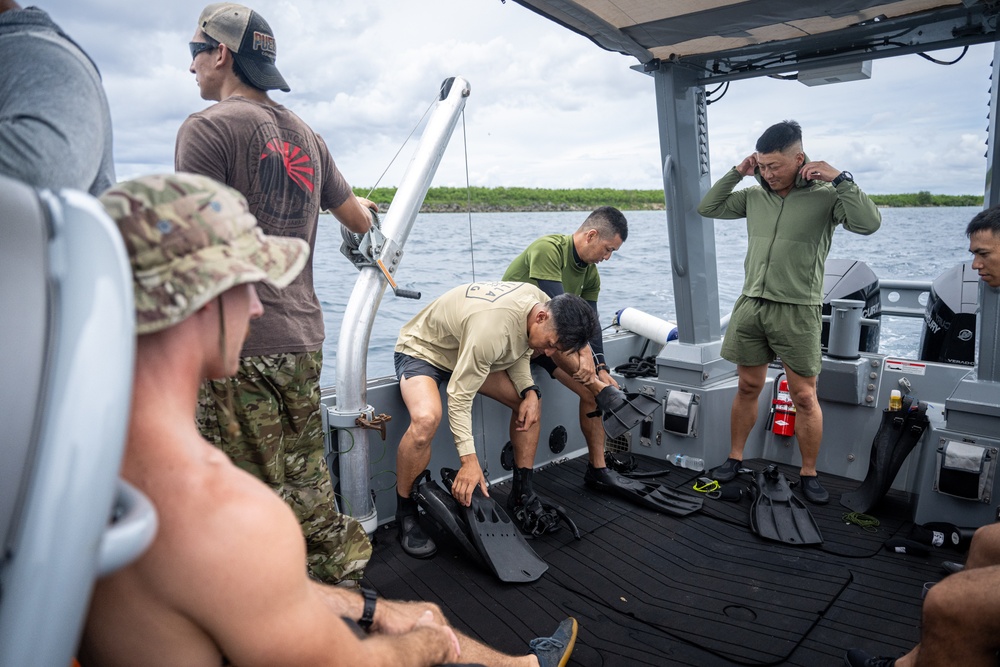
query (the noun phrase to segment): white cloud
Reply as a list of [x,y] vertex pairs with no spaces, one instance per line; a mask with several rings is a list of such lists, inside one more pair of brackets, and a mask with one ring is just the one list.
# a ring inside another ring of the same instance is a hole
[[[277,36],[280,69],[292,87],[292,94],[273,93],[323,135],[348,179],[361,187],[374,184],[447,77],[459,75],[469,80],[473,89],[466,108],[470,179],[475,186],[660,188],[660,161],[652,79],[628,69],[635,60],[609,52],[513,3],[496,0],[294,0],[263,0],[249,3],[269,21]],[[759,132],[775,121],[790,117],[802,122],[809,156],[852,171],[864,189],[874,193],[928,191],[953,194],[982,192],[991,47],[978,45],[955,67],[941,67],[916,56],[874,62],[872,81],[809,88],[799,83],[766,79],[731,83],[728,95],[709,107],[712,169],[716,177],[751,152]],[[171,169],[175,132],[186,115],[205,107],[190,73],[187,46],[204,2],[189,0],[153,4],[121,0],[37,0],[93,57],[101,69],[112,106],[119,178]],[[435,185],[464,186],[466,172],[460,125],[436,176]],[[402,177],[407,151],[381,184],[393,185]],[[956,57],[956,51],[934,53],[942,61]]]

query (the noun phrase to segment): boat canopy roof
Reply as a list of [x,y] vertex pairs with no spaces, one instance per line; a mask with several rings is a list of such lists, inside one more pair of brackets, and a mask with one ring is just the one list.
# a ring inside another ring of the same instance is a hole
[[520,4],[588,38],[604,49],[636,57],[639,69],[654,70],[667,61],[695,69],[704,83],[787,73],[823,67],[832,67],[878,58],[996,41],[1000,4],[992,0],[953,0],[944,2],[931,0],[830,0],[826,2],[786,0],[514,0]]

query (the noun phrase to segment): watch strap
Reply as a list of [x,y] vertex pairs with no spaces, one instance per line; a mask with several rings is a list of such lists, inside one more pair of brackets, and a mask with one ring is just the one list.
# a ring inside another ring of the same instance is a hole
[[373,623],[376,606],[377,596],[376,592],[366,587],[361,587],[361,593],[364,599],[364,604],[362,616],[357,622],[360,627],[368,633]]
[[527,387],[522,391],[520,393],[521,398],[525,398],[528,391],[534,391],[537,395],[539,401],[542,397],[540,389],[537,385],[532,385]]
[[851,173],[847,171],[843,171],[836,177],[830,182],[834,187],[838,186],[841,182],[846,181],[853,182],[853,177]]

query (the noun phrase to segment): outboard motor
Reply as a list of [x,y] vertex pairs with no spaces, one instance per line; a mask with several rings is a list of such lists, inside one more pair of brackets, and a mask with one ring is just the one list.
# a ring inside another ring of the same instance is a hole
[[921,337],[920,360],[969,365],[974,365],[976,346],[975,335],[979,276],[971,267],[971,263],[965,263],[948,270],[933,281],[924,316],[924,330]]
[[[831,301],[835,299],[849,299],[863,302],[862,319],[881,320],[881,306],[879,281],[875,274],[864,262],[844,259],[828,259],[825,266],[822,313],[825,317],[832,313]],[[871,325],[862,324],[857,350],[861,352],[877,353],[879,348],[880,323]],[[821,336],[821,344],[824,350],[828,347],[829,337],[829,323],[824,321]]]

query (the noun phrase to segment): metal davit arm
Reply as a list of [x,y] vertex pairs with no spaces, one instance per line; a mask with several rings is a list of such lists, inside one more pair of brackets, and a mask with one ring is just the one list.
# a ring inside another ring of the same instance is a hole
[[[344,512],[362,521],[369,533],[377,526],[377,518],[370,494],[368,430],[357,425],[358,417],[372,418],[374,411],[367,403],[367,355],[373,323],[388,281],[375,264],[362,267],[344,312],[337,348],[336,405],[328,411],[329,426],[338,429],[339,470]],[[418,145],[380,229],[387,240],[380,257],[391,274],[395,271],[402,253],[402,249],[471,90],[467,80],[458,77],[445,80]]]

